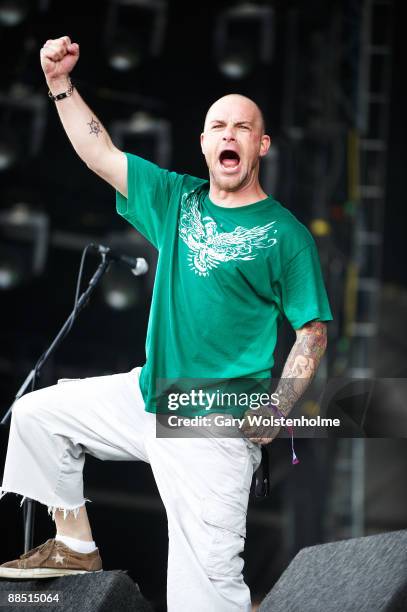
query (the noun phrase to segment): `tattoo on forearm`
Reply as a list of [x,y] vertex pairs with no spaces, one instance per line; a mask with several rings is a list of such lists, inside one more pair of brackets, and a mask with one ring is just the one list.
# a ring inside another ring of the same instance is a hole
[[315,374],[326,348],[327,342],[327,329],[325,323],[316,321],[309,323],[303,327],[288,357],[283,370],[281,378],[277,386],[276,392],[279,395],[280,403],[278,407],[281,412],[287,415],[291,409],[305,391]]
[[[295,404],[303,394],[310,383],[318,367],[327,345],[327,333],[326,324],[322,322],[310,322],[301,329],[284,366],[281,378],[275,391],[279,397],[279,403],[277,407],[261,407],[254,411],[255,414],[266,418],[266,423],[271,411],[277,416],[287,416]],[[279,428],[266,425],[250,425],[247,418],[240,431],[249,439],[266,443],[278,435]],[[251,412],[249,409],[245,415]]]
[[99,121],[95,120],[92,116],[90,123],[89,121],[87,124],[89,126],[90,130],[89,134],[94,134],[98,137],[101,132],[102,134],[102,129],[101,129]]

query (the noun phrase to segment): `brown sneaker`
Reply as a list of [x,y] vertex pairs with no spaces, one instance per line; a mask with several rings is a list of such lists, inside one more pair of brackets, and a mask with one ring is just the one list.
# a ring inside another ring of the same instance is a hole
[[0,578],[16,579],[35,578],[45,578],[76,574],[81,574],[98,571],[102,571],[102,564],[98,549],[90,553],[79,553],[69,548],[61,542],[54,539],[49,539],[46,542],[22,555],[16,560],[10,561],[0,565]]

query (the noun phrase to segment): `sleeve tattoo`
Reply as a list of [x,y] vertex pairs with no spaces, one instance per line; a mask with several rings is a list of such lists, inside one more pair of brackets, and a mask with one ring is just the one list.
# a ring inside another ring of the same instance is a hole
[[297,331],[297,338],[291,350],[287,359],[280,379],[275,392],[279,395],[279,410],[286,416],[304,392],[310,383],[316,372],[327,345],[327,328],[324,322],[313,321],[307,324]]
[[[327,345],[327,330],[326,323],[315,321],[306,324],[301,329],[296,330],[297,338],[288,356],[279,382],[275,391],[280,399],[277,407],[265,406],[259,408],[254,412],[263,417],[269,417],[271,411],[278,412],[278,416],[287,416],[295,404],[306,390],[316,372]],[[244,435],[251,440],[262,443],[267,443],[277,436],[280,428],[275,426],[251,425],[246,418],[241,430]],[[250,414],[250,408],[244,415]]]

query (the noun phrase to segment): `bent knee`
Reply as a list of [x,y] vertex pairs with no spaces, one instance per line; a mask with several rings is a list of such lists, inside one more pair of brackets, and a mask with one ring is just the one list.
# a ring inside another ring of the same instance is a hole
[[51,394],[54,395],[52,392],[55,386],[27,393],[13,403],[12,412],[13,420],[19,422],[28,420],[34,417],[38,419],[41,413],[48,407],[51,402]]
[[37,404],[35,396],[35,392],[31,392],[26,394],[14,402],[12,407],[12,411],[13,419],[24,420],[28,415],[29,417]]

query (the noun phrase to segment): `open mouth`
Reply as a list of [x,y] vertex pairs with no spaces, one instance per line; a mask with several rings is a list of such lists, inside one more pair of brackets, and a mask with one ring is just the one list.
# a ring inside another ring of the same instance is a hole
[[223,168],[237,168],[240,162],[240,158],[239,156],[235,151],[231,150],[226,150],[222,151],[219,157],[220,164],[221,164]]

